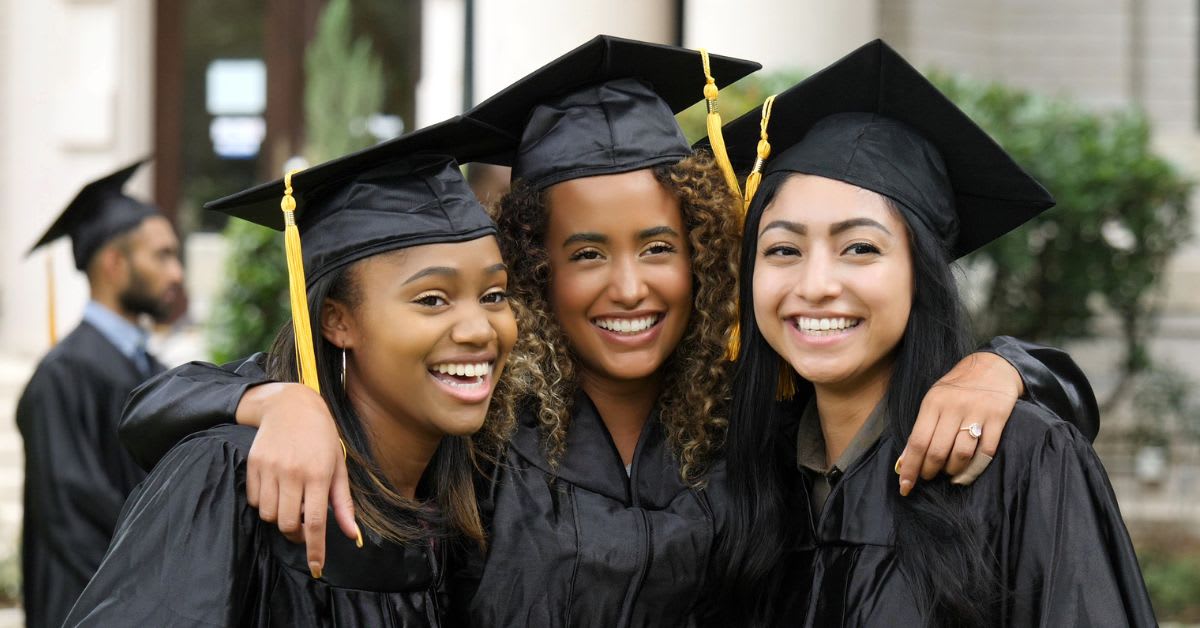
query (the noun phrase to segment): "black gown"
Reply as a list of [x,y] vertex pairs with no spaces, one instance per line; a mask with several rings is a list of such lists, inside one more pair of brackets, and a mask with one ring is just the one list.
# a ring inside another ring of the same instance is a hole
[[[1087,439],[1075,427],[1043,408],[1023,401],[1018,403],[1005,429],[996,460],[966,491],[965,509],[984,527],[986,547],[996,559],[997,596],[987,616],[993,620],[989,625],[1018,627],[1049,626],[1156,626],[1155,619],[1134,551],[1103,467]],[[790,560],[793,597],[781,624],[811,627],[862,626],[926,626],[898,564],[892,536],[896,495],[892,457],[887,454],[897,448],[887,432],[837,479],[815,521],[808,500],[813,474],[797,472],[797,494],[789,502],[805,506],[796,510],[798,544]]]
[[[97,568],[113,534],[123,502],[145,474],[118,442],[117,427],[127,396],[146,376],[93,326],[84,321],[49,352],[40,363],[17,404],[16,421],[25,443],[25,479],[22,548],[23,592],[27,627],[59,626],[69,609]],[[159,373],[164,367],[151,359],[152,372]]]
[[[629,476],[594,405],[581,395],[568,432],[568,443],[555,482],[538,446],[538,427],[530,413],[523,416],[498,473],[480,489],[481,510],[489,535],[489,554],[458,556],[448,571],[453,571],[450,612],[457,622],[475,626],[693,626],[694,612],[701,603],[713,546],[723,528],[723,465],[715,464],[704,490],[684,485],[660,424],[652,415],[641,435]],[[141,459],[149,463],[185,434],[233,420],[237,404],[247,385],[263,381],[260,357],[223,368],[201,363],[184,364],[134,391],[122,427],[122,439]],[[1094,437],[1098,422],[1094,396],[1085,378],[1065,353],[1008,338],[997,338],[988,346],[1017,366],[1033,399],[1060,406]]]
[[334,527],[327,537],[327,565],[320,581],[311,578],[304,547],[288,542],[272,524],[263,523],[245,498],[245,461],[256,431],[250,427],[225,425],[195,434],[174,447],[129,499],[108,553],[67,619],[66,626],[217,626],[358,627],[441,626],[444,589],[439,559],[433,545],[401,546],[364,531],[364,548],[358,549]]

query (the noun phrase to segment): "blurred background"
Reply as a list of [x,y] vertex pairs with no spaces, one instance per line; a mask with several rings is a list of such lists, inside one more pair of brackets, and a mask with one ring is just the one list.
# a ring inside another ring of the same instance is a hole
[[[201,203],[281,175],[286,164],[315,163],[454,115],[599,32],[685,46],[761,61],[765,70],[721,92],[721,110],[726,121],[873,38],[881,37],[925,71],[1041,180],[1059,200],[1059,208],[963,262],[962,274],[980,337],[1006,333],[1068,348],[1093,382],[1105,414],[1097,445],[1129,523],[1161,622],[1200,623],[1200,248],[1192,236],[1200,168],[1200,0],[1094,0],[955,2],[932,0],[571,0],[0,0],[0,605],[19,605],[18,540],[23,462],[11,412],[34,366],[48,347],[47,292],[53,289],[60,333],[75,327],[87,297],[86,281],[73,268],[66,241],[28,258],[24,254],[83,184],[147,154],[155,158],[126,188],[135,196],[154,201],[175,221],[184,240],[188,296],[175,322],[156,333],[157,354],[169,365],[193,359],[225,360],[263,349],[287,311],[281,235],[204,212]],[[479,166],[468,173],[481,199],[493,199],[507,187],[507,171]],[[703,135],[703,113],[692,109],[679,117],[692,140]],[[20,611],[0,615],[0,625],[20,625]],[[700,100],[704,77],[696,67],[696,95]]]

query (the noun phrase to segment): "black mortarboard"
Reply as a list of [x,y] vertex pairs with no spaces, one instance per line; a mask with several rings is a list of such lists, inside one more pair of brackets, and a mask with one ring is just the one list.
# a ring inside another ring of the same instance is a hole
[[[457,161],[467,162],[502,149],[506,138],[461,116],[296,173],[291,180],[296,207],[293,215],[303,241],[303,262],[307,283],[349,263],[386,251],[424,244],[466,241],[495,233],[495,226],[462,177]],[[209,203],[204,207],[283,231],[285,220],[279,204],[286,190],[283,178]]]
[[[941,238],[956,257],[968,254],[1055,205],[1052,196],[962,111],[887,44],[877,39],[775,97],[767,129],[773,157],[767,159],[764,173],[800,172],[843,181],[890,197]],[[724,126],[724,139],[734,168],[740,172],[751,171],[760,137],[761,111],[752,111]]]
[[[511,148],[487,161],[513,166],[513,178],[539,189],[574,178],[619,173],[679,161],[692,152],[673,115],[704,98],[705,77],[699,51],[600,35],[517,81],[464,114],[509,136]],[[760,69],[760,63],[711,55],[711,73],[721,87]]]
[[102,178],[85,185],[52,225],[31,249],[29,253],[64,236],[71,238],[76,268],[81,271],[85,270],[92,257],[102,246],[116,237],[137,227],[146,217],[160,213],[156,208],[125,195],[122,191],[123,186],[148,159],[142,159]]

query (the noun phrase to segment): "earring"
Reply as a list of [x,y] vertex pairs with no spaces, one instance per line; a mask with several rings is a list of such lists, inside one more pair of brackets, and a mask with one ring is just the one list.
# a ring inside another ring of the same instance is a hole
[[341,380],[341,384],[344,392],[345,391],[346,381],[346,366],[347,362],[346,355],[346,350],[343,346],[342,351],[342,361]]

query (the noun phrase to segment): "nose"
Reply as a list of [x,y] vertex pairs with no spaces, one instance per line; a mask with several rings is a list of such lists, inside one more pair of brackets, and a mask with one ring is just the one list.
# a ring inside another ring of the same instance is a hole
[[648,295],[649,290],[635,256],[629,256],[615,260],[609,280],[608,290],[610,299],[615,303],[624,307],[633,308],[640,304]]
[[842,293],[842,284],[836,272],[836,266],[830,255],[811,250],[809,255],[800,268],[800,274],[794,290],[795,294],[807,302],[814,304],[820,304],[837,298]]
[[469,308],[455,324],[451,331],[451,340],[458,344],[479,347],[485,347],[497,339],[498,335],[486,310],[477,304],[473,307]]

